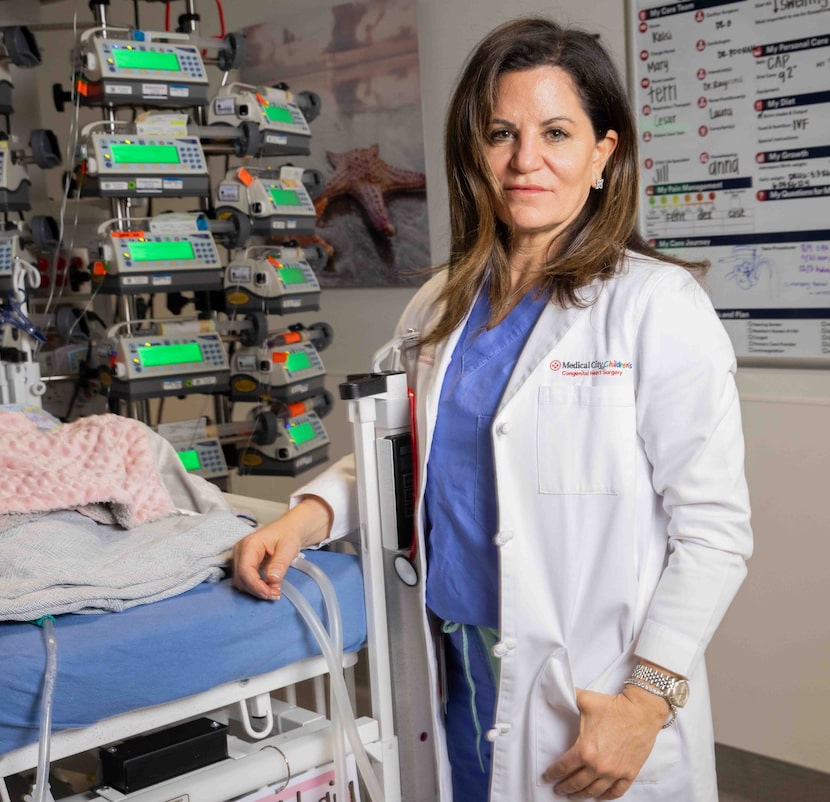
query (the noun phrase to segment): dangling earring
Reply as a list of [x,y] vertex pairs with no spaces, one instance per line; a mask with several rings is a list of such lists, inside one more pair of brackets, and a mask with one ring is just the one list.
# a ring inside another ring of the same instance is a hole
[[602,190],[604,186],[604,178],[600,177],[596,179],[595,185],[595,189],[598,190]]

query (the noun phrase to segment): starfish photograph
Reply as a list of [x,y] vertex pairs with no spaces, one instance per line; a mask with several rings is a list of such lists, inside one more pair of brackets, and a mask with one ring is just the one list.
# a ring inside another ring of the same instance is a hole
[[387,193],[426,190],[425,174],[419,172],[390,165],[379,156],[379,145],[375,143],[369,147],[353,149],[343,153],[326,152],[327,160],[335,171],[326,181],[320,199],[327,201],[342,195],[349,195],[358,203],[367,218],[372,230],[385,237],[394,237],[395,228],[390,219],[384,197]]
[[327,9],[284,11],[245,29],[250,58],[241,71],[241,79],[256,86],[285,82],[293,92],[314,92],[319,98],[319,113],[310,123],[311,143],[305,166],[318,171],[325,178],[321,192],[313,198],[317,216],[316,235],[324,240],[331,259],[317,274],[322,288],[416,286],[424,282],[431,266],[417,27],[416,0],[363,0],[335,5]]

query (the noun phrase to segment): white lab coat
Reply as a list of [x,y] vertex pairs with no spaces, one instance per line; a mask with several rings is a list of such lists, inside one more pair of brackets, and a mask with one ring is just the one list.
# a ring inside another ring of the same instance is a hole
[[[630,254],[619,276],[590,288],[591,305],[582,308],[546,306],[515,367],[491,426],[495,463],[500,583],[500,641],[493,652],[502,659],[496,718],[487,736],[494,742],[490,802],[547,802],[555,797],[542,772],[574,743],[579,729],[575,687],[618,694],[639,656],[689,678],[692,696],[673,727],[662,731],[636,782],[624,798],[632,802],[712,802],[717,799],[710,704],[703,653],[745,575],[752,540],[733,349],[702,287],[682,268]],[[444,343],[420,348],[409,373],[417,398],[421,509],[440,389],[463,323]],[[347,457],[299,492],[325,496],[335,509],[334,537],[356,527],[356,507],[350,483],[353,470]],[[444,277],[440,275],[421,288],[404,313],[398,331],[429,331],[439,314],[434,301]],[[437,702],[433,700],[441,770],[441,802],[450,802],[452,795]],[[425,619],[424,644],[433,654]]]

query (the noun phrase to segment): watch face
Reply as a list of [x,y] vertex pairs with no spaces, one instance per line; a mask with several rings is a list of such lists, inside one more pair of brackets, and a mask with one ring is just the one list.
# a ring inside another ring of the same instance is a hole
[[668,696],[669,702],[678,708],[682,708],[687,703],[689,696],[689,683],[685,680],[677,680],[674,684]]

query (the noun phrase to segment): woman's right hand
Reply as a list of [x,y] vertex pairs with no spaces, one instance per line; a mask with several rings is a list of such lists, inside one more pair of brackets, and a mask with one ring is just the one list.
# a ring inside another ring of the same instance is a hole
[[302,548],[318,544],[326,539],[331,528],[333,513],[328,504],[319,497],[310,495],[304,497],[299,503],[280,518],[254,531],[237,542],[233,550],[233,586],[261,599],[276,600],[281,599],[281,583],[291,562]]

